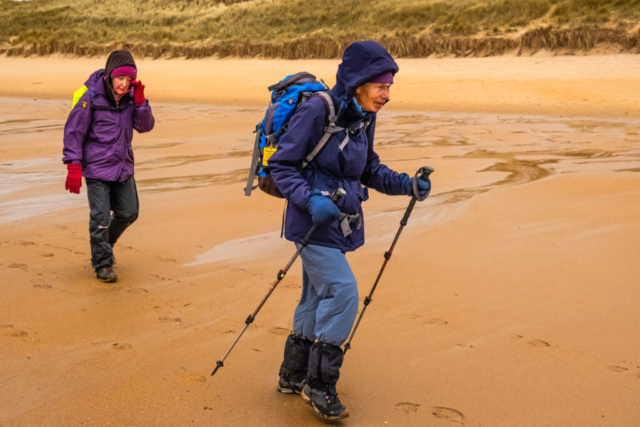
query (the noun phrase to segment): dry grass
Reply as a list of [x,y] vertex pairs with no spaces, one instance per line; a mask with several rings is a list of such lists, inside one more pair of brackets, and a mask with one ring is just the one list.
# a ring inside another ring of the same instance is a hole
[[603,42],[620,51],[635,51],[638,47],[638,34],[629,31],[640,21],[640,0],[327,0],[321,3],[308,0],[258,0],[252,1],[156,0],[33,0],[26,2],[0,0],[0,53],[11,55],[44,55],[55,53],[82,55],[102,55],[118,47],[130,49],[138,56],[195,58],[216,55],[221,56],[303,58],[338,58],[346,46],[354,40],[374,39],[383,43],[397,57],[423,57],[431,55],[481,56],[546,49],[588,50]]

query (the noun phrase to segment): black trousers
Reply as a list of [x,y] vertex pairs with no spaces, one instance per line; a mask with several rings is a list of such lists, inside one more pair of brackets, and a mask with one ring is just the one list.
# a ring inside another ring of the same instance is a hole
[[134,176],[123,182],[105,181],[97,179],[85,178],[90,209],[90,220],[89,227],[92,258],[92,266],[95,270],[100,267],[112,265],[114,261],[113,246],[125,230],[137,219],[139,210],[139,201]]

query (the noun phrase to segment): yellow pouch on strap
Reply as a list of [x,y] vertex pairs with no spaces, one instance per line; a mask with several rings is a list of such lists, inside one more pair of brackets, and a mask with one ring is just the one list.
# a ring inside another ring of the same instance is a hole
[[276,147],[269,146],[264,148],[262,165],[266,167],[267,165],[268,167],[268,161],[271,156],[275,153],[277,149]]

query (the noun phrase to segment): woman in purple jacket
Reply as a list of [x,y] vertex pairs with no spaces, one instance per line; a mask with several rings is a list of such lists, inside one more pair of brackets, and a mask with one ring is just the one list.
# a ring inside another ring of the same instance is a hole
[[144,95],[144,85],[136,80],[137,68],[132,56],[128,51],[120,50],[111,53],[107,60],[106,67],[93,73],[82,88],[74,93],[73,105],[64,129],[63,162],[67,165],[68,173],[65,188],[72,193],[79,194],[83,175],[86,181],[90,210],[90,240],[92,256],[92,264],[98,279],[104,282],[115,282],[118,278],[112,267],[114,262],[113,246],[128,226],[138,218],[139,204],[134,176],[134,159],[132,147],[133,130],[143,133],[154,129],[154,119],[150,106]]
[[[301,394],[321,416],[331,419],[345,418],[350,414],[337,397],[336,387],[343,359],[342,345],[348,336],[358,312],[358,295],[357,282],[344,253],[364,245],[364,223],[361,203],[368,199],[368,187],[389,195],[412,195],[414,181],[406,174],[400,174],[383,165],[374,149],[376,114],[390,98],[390,87],[399,68],[384,47],[373,41],[355,42],[344,51],[343,60],[338,69],[336,85],[329,92],[337,111],[337,124],[342,130],[333,134],[322,150],[306,168],[302,168],[303,161],[321,139],[327,124],[327,107],[321,97],[312,97],[297,109],[268,164],[275,184],[288,201],[285,226],[286,239],[299,244],[314,224],[320,226],[300,255],[303,263],[303,283],[302,296],[294,315],[293,332],[286,341],[278,388],[281,393]],[[327,195],[339,188],[346,189],[346,195],[335,205]],[[430,191],[430,182],[418,179],[417,187],[423,197]]]

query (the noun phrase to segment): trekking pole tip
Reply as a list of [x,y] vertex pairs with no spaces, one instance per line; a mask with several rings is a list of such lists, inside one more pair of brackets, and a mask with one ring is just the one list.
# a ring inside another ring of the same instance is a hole
[[216,373],[218,369],[224,366],[224,363],[220,360],[218,361],[216,361],[216,367],[211,374],[212,377],[215,373]]

